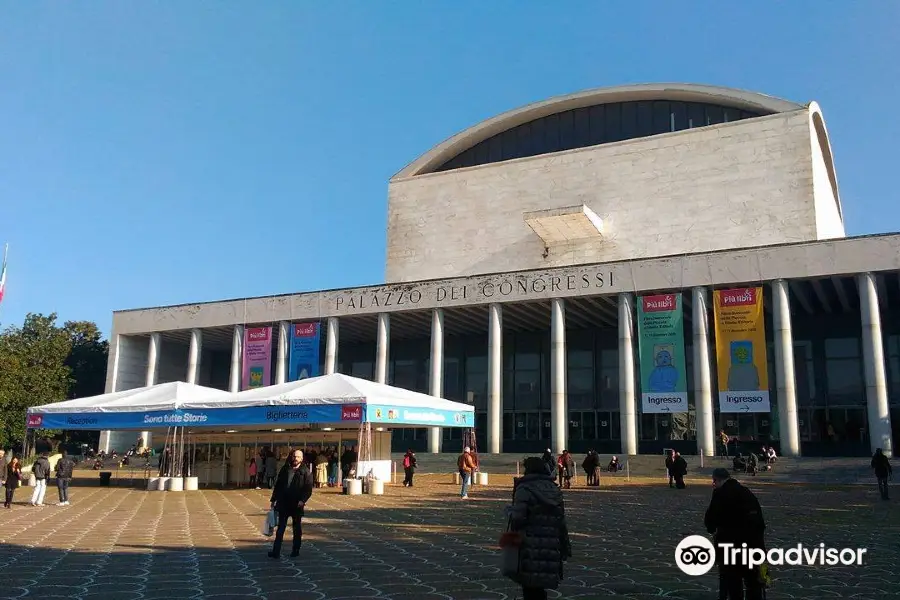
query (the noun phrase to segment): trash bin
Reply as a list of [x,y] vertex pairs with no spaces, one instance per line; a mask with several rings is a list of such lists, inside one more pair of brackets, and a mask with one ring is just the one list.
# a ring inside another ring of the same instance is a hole
[[488,474],[485,472],[479,472],[477,473],[478,485],[483,486],[487,486],[488,484]]
[[99,473],[100,481],[100,486],[109,486],[112,474],[112,472],[107,472],[103,471]]

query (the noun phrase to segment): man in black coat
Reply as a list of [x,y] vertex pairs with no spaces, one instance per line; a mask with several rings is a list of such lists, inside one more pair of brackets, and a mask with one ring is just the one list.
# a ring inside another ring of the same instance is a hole
[[289,460],[281,469],[278,474],[271,498],[271,507],[278,513],[278,523],[272,551],[267,554],[271,558],[279,558],[288,518],[292,519],[293,539],[291,557],[298,556],[302,541],[302,520],[305,504],[311,497],[314,485],[312,474],[303,463],[303,453],[299,450],[293,450]]
[[707,531],[715,536],[716,549],[720,575],[720,585],[729,600],[763,600],[759,566],[749,569],[741,564],[724,564],[723,550],[717,544],[730,544],[739,550],[745,542],[748,548],[765,550],[764,536],[765,523],[759,502],[753,493],[731,477],[727,470],[718,468],[713,471],[714,492],[704,520]]
[[687,464],[685,460],[679,452],[675,451],[673,454],[673,463],[670,472],[675,482],[675,487],[678,489],[685,489],[686,485],[685,486],[684,478],[687,473]]
[[874,454],[871,463],[871,467],[874,471],[878,482],[879,491],[883,500],[889,500],[888,487],[888,478],[892,473],[892,469],[889,460],[883,452],[881,448],[877,448]]

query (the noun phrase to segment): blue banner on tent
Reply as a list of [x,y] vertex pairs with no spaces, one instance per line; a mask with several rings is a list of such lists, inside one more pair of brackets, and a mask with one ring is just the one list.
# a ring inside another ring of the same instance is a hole
[[305,406],[269,406],[199,410],[189,410],[107,413],[58,413],[28,414],[27,428],[79,430],[153,429],[178,426],[193,427],[269,426],[274,427],[295,424],[359,424],[363,413],[361,405],[309,405]]
[[310,323],[300,323],[291,325],[290,350],[290,357],[288,381],[293,381],[319,376],[320,348],[320,325],[317,321]]
[[383,405],[366,405],[366,422],[405,425],[411,425],[445,427],[454,427],[469,428],[474,427],[474,411],[459,411],[439,410],[423,408],[412,408]]

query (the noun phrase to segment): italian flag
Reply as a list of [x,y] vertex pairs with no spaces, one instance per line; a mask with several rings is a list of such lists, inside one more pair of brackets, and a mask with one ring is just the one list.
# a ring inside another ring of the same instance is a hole
[[0,302],[2,302],[4,296],[6,284],[7,268],[7,264],[8,244],[6,244],[4,251],[3,261],[2,266],[2,270],[0,270]]

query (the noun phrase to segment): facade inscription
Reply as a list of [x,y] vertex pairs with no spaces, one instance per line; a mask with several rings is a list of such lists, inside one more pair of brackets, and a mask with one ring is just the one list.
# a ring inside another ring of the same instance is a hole
[[338,315],[364,312],[393,311],[460,305],[573,296],[615,292],[619,281],[615,269],[601,266],[592,268],[566,269],[558,273],[532,273],[516,275],[473,277],[463,281],[448,281],[417,284],[404,284],[338,292],[331,299],[331,309]]

